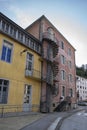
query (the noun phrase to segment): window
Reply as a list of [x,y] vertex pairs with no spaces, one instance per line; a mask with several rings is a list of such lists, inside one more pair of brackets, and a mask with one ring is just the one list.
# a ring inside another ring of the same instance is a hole
[[2,29],[5,30],[5,23],[6,22],[2,21]]
[[0,103],[5,104],[7,103],[8,92],[9,82],[8,80],[0,79]]
[[66,59],[62,54],[61,56],[61,63],[64,64],[65,64]]
[[71,89],[69,89],[69,96],[72,97],[73,97],[73,90]]
[[4,40],[4,45],[3,43],[2,51],[1,60],[5,61],[9,63],[11,62],[12,52],[13,45],[8,42],[9,41]]
[[47,29],[49,37],[51,40],[54,40],[54,36],[55,36],[53,29],[50,27]]
[[72,82],[72,76],[73,75],[69,74],[69,82]]
[[14,29],[11,25],[10,30],[10,34],[13,35],[14,33]]
[[25,36],[25,43],[29,48],[29,40],[28,36]]
[[61,70],[61,79],[64,80],[65,80],[66,76],[65,71],[63,70]]
[[71,56],[71,48],[69,48],[68,51],[68,55]]
[[48,31],[51,35],[54,35],[54,32],[52,28],[50,27],[49,26]]
[[8,32],[9,30],[9,26],[10,25],[6,24],[6,28],[5,31]]
[[24,34],[20,33],[20,40],[23,41],[23,35]]
[[29,53],[27,53],[27,56],[26,67],[27,70],[32,71],[33,65],[33,55]]
[[65,96],[65,88],[66,87],[62,86],[62,96]]
[[64,44],[62,40],[60,44],[61,49],[65,50],[64,49]]
[[71,61],[68,61],[68,67],[71,68],[72,66]]
[[82,86],[79,87],[82,88]]
[[35,49],[34,47],[35,51],[39,52],[39,44],[36,44],[35,42]]
[[30,46],[30,48],[34,49],[34,43],[35,42],[31,41]]

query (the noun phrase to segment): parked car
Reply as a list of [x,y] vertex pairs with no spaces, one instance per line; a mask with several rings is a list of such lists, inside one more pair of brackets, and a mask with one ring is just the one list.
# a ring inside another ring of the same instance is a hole
[[83,101],[79,101],[78,104],[78,105],[83,106],[87,106],[87,102]]

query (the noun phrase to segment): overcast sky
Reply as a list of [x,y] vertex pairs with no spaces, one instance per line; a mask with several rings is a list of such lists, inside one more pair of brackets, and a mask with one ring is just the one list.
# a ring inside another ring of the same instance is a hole
[[75,54],[76,58],[76,64],[77,66],[81,66],[83,64],[87,64],[87,57],[86,59],[87,53],[87,0],[0,0],[0,11],[12,20],[22,27],[25,28],[41,16],[44,15],[48,18],[51,22],[64,36],[72,45],[76,50]]

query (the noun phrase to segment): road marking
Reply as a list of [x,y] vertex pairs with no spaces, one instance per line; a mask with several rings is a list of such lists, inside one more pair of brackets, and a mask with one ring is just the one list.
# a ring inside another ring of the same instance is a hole
[[77,115],[81,115],[83,113],[80,112],[78,113],[77,114]]
[[85,116],[87,116],[87,113],[82,114]]
[[55,130],[55,129],[59,122],[62,118],[63,117],[58,117],[48,128],[47,130]]
[[79,115],[86,116],[87,116],[87,113],[84,111],[80,112],[79,112],[75,115],[81,116]]

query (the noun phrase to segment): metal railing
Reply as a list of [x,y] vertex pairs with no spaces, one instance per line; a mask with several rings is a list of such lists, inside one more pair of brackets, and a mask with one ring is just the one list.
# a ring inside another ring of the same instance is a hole
[[43,38],[48,39],[56,43],[56,45],[58,41],[57,40],[55,36],[55,35],[52,34],[48,32],[44,32],[43,34]]

